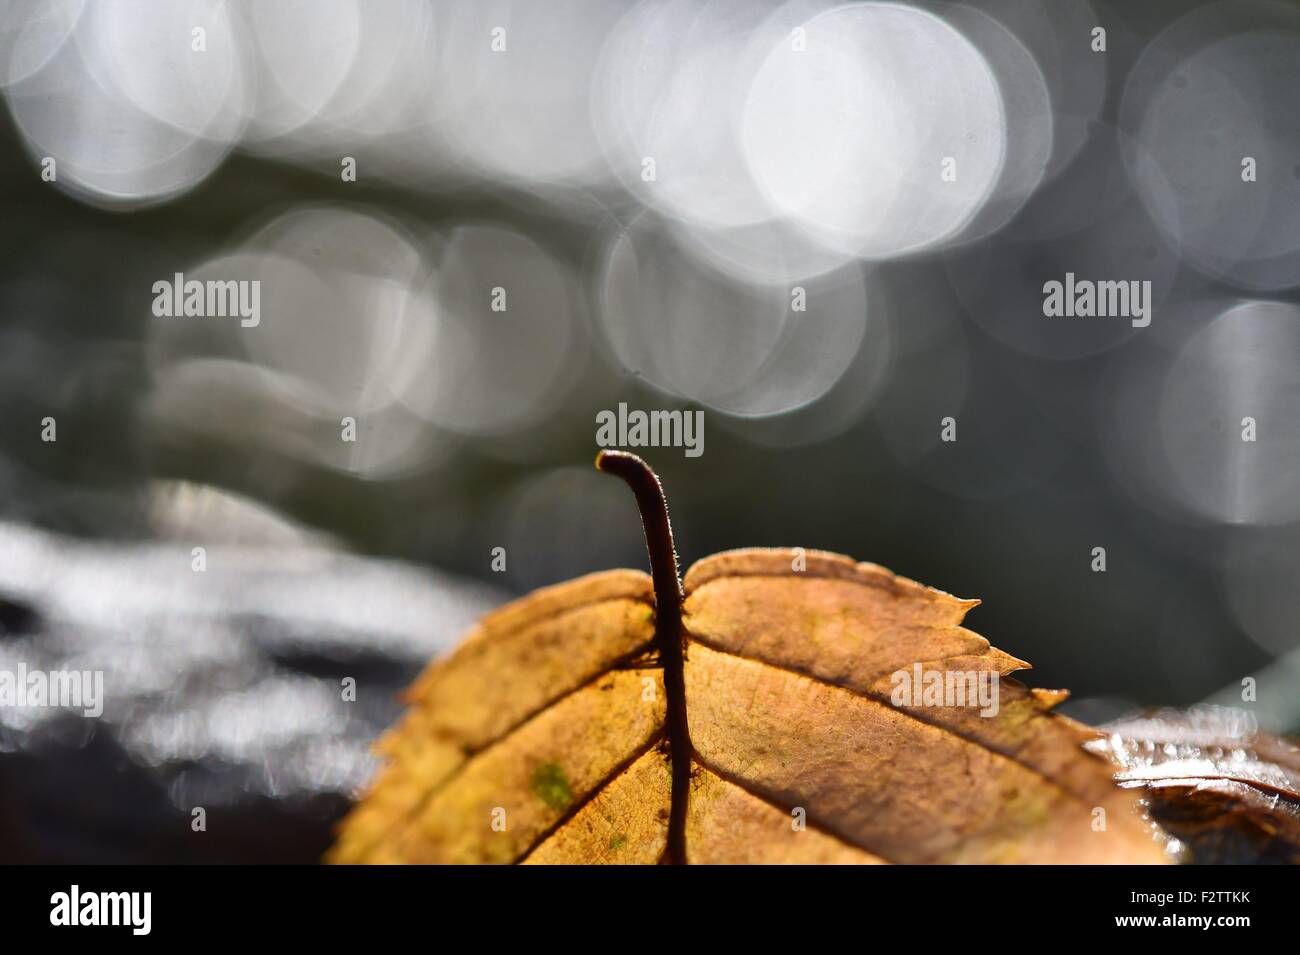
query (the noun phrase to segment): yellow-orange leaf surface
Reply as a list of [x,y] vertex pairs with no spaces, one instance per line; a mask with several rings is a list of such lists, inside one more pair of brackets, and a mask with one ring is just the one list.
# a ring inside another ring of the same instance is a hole
[[[1133,795],[1115,786],[1111,765],[1081,747],[1096,733],[1051,711],[1066,694],[1027,689],[1007,675],[1028,666],[961,625],[974,604],[836,554],[755,548],[718,554],[695,564],[684,577],[683,631],[685,700],[691,768],[683,828],[686,863],[1082,863],[1164,861],[1163,849],[1138,814]],[[386,763],[370,792],[343,822],[329,861],[347,863],[658,863],[668,850],[673,778],[664,681],[655,643],[655,601],[650,576],[618,569],[539,590],[487,616],[457,651],[430,666],[408,692],[408,714],[378,744]],[[995,675],[998,712],[951,700],[896,699],[897,672],[928,672]]]

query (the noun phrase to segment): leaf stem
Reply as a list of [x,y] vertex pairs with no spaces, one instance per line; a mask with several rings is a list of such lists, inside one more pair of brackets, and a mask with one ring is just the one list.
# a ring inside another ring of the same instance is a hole
[[662,484],[648,464],[635,454],[616,450],[603,450],[595,457],[597,470],[622,478],[633,491],[640,511],[650,562],[655,598],[655,640],[663,669],[672,778],[670,816],[665,861],[670,864],[684,864],[686,860],[685,829],[693,748],[689,737],[684,680],[684,648],[682,628],[683,595],[670,520]]

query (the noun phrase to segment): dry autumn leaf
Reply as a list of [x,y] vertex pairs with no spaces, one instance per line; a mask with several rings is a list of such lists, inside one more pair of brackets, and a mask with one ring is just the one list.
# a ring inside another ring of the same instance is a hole
[[1111,758],[1120,769],[1116,776],[1122,786],[1142,791],[1150,814],[1163,830],[1187,845],[1192,862],[1205,863],[1300,863],[1300,744],[1260,730],[1250,712],[1220,707],[1199,707],[1185,712],[1163,711],[1109,725],[1103,738],[1088,744],[1088,748]]
[[653,575],[617,569],[542,589],[487,616],[453,655],[430,666],[407,693],[412,708],[378,746],[387,762],[371,791],[344,821],[328,860],[341,863],[803,863],[1160,862],[1167,854],[1137,811],[1135,797],[1115,785],[1109,763],[1082,748],[1097,733],[1052,711],[1065,693],[1027,689],[1007,675],[1028,666],[960,625],[976,601],[960,599],[840,555],[795,549],[750,549],[717,554],[693,565],[681,583],[659,480],[638,457],[605,451],[596,466],[628,480],[641,506]]

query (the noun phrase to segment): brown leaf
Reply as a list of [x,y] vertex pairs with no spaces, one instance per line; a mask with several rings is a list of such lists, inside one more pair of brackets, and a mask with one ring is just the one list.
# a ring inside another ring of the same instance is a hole
[[[540,590],[488,616],[453,656],[432,665],[410,690],[411,711],[379,744],[388,761],[370,793],[344,822],[330,862],[716,863],[1159,862],[1167,856],[1138,811],[1135,798],[1114,785],[1108,761],[1081,748],[1098,734],[1051,711],[1066,694],[1027,689],[1007,675],[1026,666],[960,624],[977,601],[962,600],[839,555],[786,549],[742,550],[715,555],[692,566],[681,589],[657,480],[628,454],[597,462],[630,480],[645,516],[654,580],[636,571],[610,571]],[[909,697],[899,687],[916,678],[937,695]],[[976,699],[979,682],[997,695]]]
[[1113,759],[1120,769],[1117,777],[1123,785],[1143,792],[1151,815],[1166,831],[1188,845],[1190,860],[1200,863],[1300,863],[1300,744],[1260,730],[1250,712],[1206,705],[1186,712],[1165,711],[1107,726],[1107,735],[1088,747]]

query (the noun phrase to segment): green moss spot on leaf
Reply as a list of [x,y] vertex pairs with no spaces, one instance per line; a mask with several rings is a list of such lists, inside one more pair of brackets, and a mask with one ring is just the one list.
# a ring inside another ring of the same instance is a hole
[[570,784],[562,769],[557,763],[550,762],[541,765],[534,771],[530,785],[531,791],[553,810],[562,811],[572,802],[573,796]]

